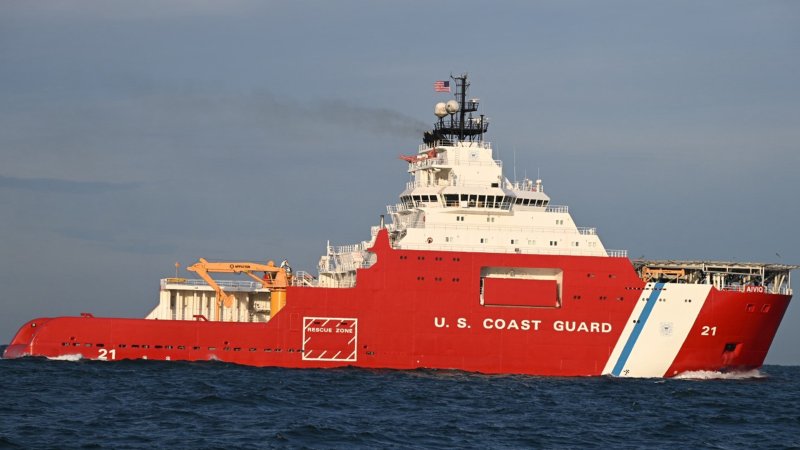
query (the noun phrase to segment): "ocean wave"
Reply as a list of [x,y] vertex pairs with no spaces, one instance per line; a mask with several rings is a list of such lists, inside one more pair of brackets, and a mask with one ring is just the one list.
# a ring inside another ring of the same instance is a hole
[[[735,373],[697,372],[682,374],[680,378],[729,380],[697,382],[679,380],[576,378],[474,375],[469,373],[348,369],[306,369],[258,368],[218,362],[176,362],[129,360],[110,363],[87,361],[60,364],[41,358],[0,359],[0,379],[4,380],[0,402],[0,448],[53,448],[57,447],[88,448],[283,448],[652,448],[673,447],[710,448],[797,448],[798,413],[795,398],[800,386],[800,367],[768,366],[761,370]],[[766,380],[735,381],[742,378],[762,378]]]
[[79,354],[66,354],[68,355],[63,355],[52,357],[47,357],[48,360],[61,361],[78,361],[84,358]]
[[751,369],[753,370],[741,371],[722,372],[714,371],[689,371],[678,374],[673,378],[678,379],[703,380],[724,379],[729,380],[765,378],[769,375],[764,374],[758,369]]

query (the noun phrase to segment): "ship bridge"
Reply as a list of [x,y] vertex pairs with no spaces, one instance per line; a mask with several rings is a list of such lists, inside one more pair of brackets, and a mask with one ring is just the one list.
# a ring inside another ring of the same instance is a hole
[[427,250],[601,256],[626,256],[625,251],[606,251],[594,228],[581,228],[574,223],[567,206],[553,205],[540,179],[510,180],[503,175],[503,162],[494,158],[492,144],[484,139],[490,121],[483,115],[477,115],[479,101],[467,97],[468,86],[467,75],[453,77],[456,88],[455,99],[436,104],[434,112],[438,120],[431,131],[427,133],[415,154],[401,157],[406,162],[410,179],[401,193],[399,203],[386,207],[392,222],[388,227],[395,248]]

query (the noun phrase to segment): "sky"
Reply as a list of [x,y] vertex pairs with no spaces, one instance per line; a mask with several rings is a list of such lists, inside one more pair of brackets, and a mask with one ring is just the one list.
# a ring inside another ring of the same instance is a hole
[[[800,2],[723,0],[646,2],[632,1],[336,1],[8,1],[0,2],[0,287],[0,343],[8,343],[23,322],[39,316],[73,315],[86,311],[105,316],[144,317],[156,304],[160,279],[175,275],[175,261],[185,267],[200,258],[256,261],[289,259],[295,269],[313,272],[326,244],[343,245],[364,241],[388,204],[394,204],[409,175],[398,155],[414,153],[442,95],[433,93],[432,82],[468,71],[475,96],[491,121],[488,136],[509,178],[540,175],[553,204],[567,204],[578,226],[596,227],[607,249],[627,249],[631,258],[731,260],[799,264],[800,122]],[[800,306],[790,305],[766,363],[800,365]]]

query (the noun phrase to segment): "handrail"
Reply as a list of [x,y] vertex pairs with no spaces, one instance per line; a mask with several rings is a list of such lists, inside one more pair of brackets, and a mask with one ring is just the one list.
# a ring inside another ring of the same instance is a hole
[[722,291],[735,292],[743,292],[764,293],[771,294],[792,295],[792,289],[787,287],[782,287],[776,291],[773,287],[769,286],[764,286],[763,291],[753,290],[754,286],[732,285],[726,285],[718,289]]
[[490,141],[453,141],[450,145],[446,145],[440,144],[441,145],[432,146],[425,144],[420,144],[418,148],[418,152],[422,152],[430,150],[434,148],[454,148],[458,147],[467,148],[478,148],[491,149],[491,145]]
[[424,168],[428,166],[439,165],[477,166],[496,166],[502,168],[503,164],[502,160],[481,161],[477,160],[466,160],[463,158],[446,158],[435,158],[423,159],[411,162],[408,163],[415,168]]
[[[240,291],[262,289],[263,284],[252,281],[226,280],[219,280],[215,283],[229,291]],[[199,279],[186,279],[166,278],[160,280],[161,289],[166,289],[167,285],[183,285],[193,287],[211,287],[205,280]]]
[[627,250],[596,250],[586,251],[580,250],[550,249],[544,249],[540,248],[532,249],[521,247],[512,248],[505,246],[497,246],[475,245],[467,246],[461,245],[455,246],[451,245],[431,244],[412,244],[402,243],[399,247],[403,249],[414,250],[451,251],[457,250],[460,251],[486,253],[506,253],[529,254],[556,255],[581,256],[612,257],[627,257]]
[[561,227],[553,226],[527,226],[494,224],[489,225],[477,224],[468,224],[463,222],[456,224],[444,224],[428,222],[424,222],[424,226],[416,227],[406,227],[409,228],[422,228],[436,230],[461,230],[484,231],[524,232],[547,233],[573,234],[586,235],[597,235],[596,228],[576,228],[565,226]]

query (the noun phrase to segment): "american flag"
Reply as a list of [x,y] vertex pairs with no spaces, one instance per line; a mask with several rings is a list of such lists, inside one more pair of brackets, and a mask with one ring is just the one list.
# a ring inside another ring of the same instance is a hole
[[436,81],[434,84],[434,88],[435,92],[450,92],[450,82],[448,81],[443,81],[439,80],[441,81]]

